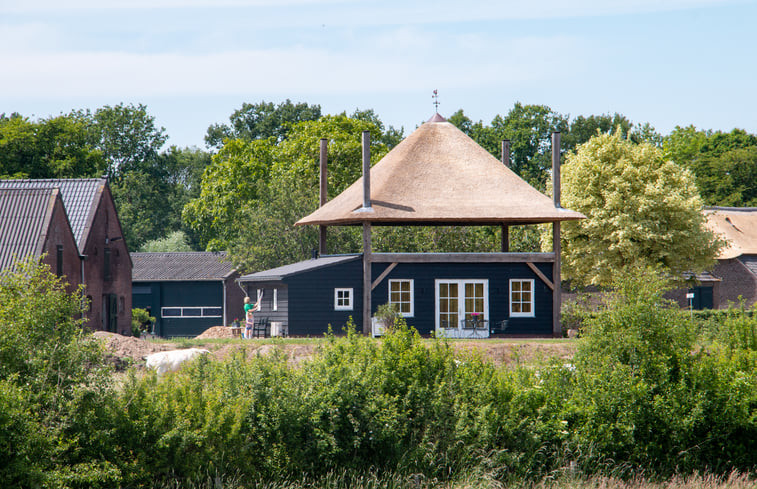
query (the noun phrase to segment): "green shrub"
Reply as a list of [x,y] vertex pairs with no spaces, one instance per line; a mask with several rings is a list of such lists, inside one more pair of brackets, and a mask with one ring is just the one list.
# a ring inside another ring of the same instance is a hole
[[156,319],[155,317],[151,316],[147,310],[140,308],[132,308],[132,314],[131,327],[133,337],[139,338],[143,332],[150,331],[151,325],[155,323]]
[[[69,295],[60,279],[51,273],[48,267],[30,259],[18,263],[17,272],[6,272],[0,278],[0,400],[0,457],[5,457],[0,463],[0,483],[4,487],[76,487],[57,477],[64,466],[76,470],[76,453],[87,453],[86,458],[97,455],[87,451],[87,437],[96,437],[99,426],[88,425],[83,431],[76,425],[77,407],[81,399],[100,396],[107,387],[109,371],[105,368],[100,346],[83,327],[81,318],[85,308],[81,300],[81,290]],[[84,463],[92,465],[92,458]]]
[[580,345],[575,358],[576,372],[575,387],[565,409],[572,445],[584,470],[593,471],[602,470],[609,461],[663,474],[692,471],[707,467],[721,472],[737,468],[751,470],[756,462],[744,454],[757,452],[757,419],[754,415],[757,397],[756,356],[751,352],[733,353],[699,345],[690,320],[661,298],[667,285],[658,273],[642,271],[617,283],[615,296],[584,328],[585,338]]

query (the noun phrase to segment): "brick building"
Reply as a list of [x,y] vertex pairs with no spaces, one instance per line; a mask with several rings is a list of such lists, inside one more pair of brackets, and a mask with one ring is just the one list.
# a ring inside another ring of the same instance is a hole
[[85,292],[91,307],[87,313],[88,325],[92,330],[102,330],[127,335],[131,333],[131,317],[132,299],[131,284],[132,264],[116,211],[115,205],[106,178],[86,179],[0,180],[0,190],[44,190],[57,189],[80,257],[78,274],[69,270],[69,282],[85,284]]

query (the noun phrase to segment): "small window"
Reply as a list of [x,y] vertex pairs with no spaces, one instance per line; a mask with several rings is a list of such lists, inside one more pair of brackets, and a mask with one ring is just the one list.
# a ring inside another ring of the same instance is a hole
[[56,275],[60,278],[63,274],[63,245],[57,245],[56,254]]
[[210,306],[206,307],[164,307],[160,310],[163,317],[176,317],[191,318],[214,317],[222,317],[223,312],[221,307]]
[[103,277],[104,281],[112,281],[111,270],[111,248],[104,248],[104,256]]
[[277,295],[278,289],[274,288],[273,291],[272,307],[272,311],[277,311],[278,309],[278,293]]
[[535,317],[534,306],[534,279],[528,279],[522,280],[520,279],[510,279],[510,317]]
[[206,307],[202,308],[202,316],[205,317],[221,317],[222,315],[222,308],[218,307]]
[[164,317],[181,317],[182,315],[182,308],[168,307],[163,307],[162,310],[161,315]]
[[334,310],[353,310],[353,288],[335,288],[335,295]]
[[398,279],[394,280],[389,280],[389,303],[396,304],[400,314],[405,317],[412,317],[414,314],[414,281],[410,279]]

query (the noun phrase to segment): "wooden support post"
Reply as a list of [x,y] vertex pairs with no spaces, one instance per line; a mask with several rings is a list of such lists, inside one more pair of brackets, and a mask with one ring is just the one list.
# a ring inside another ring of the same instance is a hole
[[[553,266],[553,282],[554,286],[553,297],[553,337],[562,337],[561,312],[561,235],[561,228],[559,220],[553,223],[553,251],[555,255],[555,260]],[[553,132],[552,137],[552,167],[553,189],[553,197],[555,208],[561,208],[560,199],[560,132]]]
[[[372,333],[371,313],[372,309],[371,298],[372,294],[371,269],[371,257],[372,251],[371,234],[372,230],[370,220],[363,220],[363,327],[363,334],[368,335]],[[360,212],[372,212],[370,189],[370,131],[363,131],[362,136],[363,180],[363,206]]]
[[553,248],[555,256],[555,260],[553,266],[553,282],[554,286],[553,293],[553,337],[562,337],[561,314],[561,253],[560,230],[560,221],[553,222]]
[[371,316],[372,305],[371,300],[372,293],[371,272],[371,223],[364,220],[363,227],[363,311],[362,309],[363,323],[362,327],[364,335],[370,335],[372,331]]
[[501,252],[509,252],[509,226],[502,223],[501,228]]
[[[324,138],[320,138],[320,180],[319,205],[322,207],[327,201],[327,151],[328,139]],[[327,253],[326,243],[327,233],[327,227],[323,225],[319,225],[319,255],[323,255]]]

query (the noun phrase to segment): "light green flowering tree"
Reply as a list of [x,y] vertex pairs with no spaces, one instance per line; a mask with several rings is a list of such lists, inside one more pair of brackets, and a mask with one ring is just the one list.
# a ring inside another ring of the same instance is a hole
[[597,135],[571,153],[562,167],[562,205],[588,216],[585,220],[566,222],[562,228],[562,264],[564,277],[579,286],[591,285],[609,286],[618,274],[639,267],[662,267],[674,278],[680,278],[684,272],[701,272],[714,264],[714,257],[722,245],[721,240],[705,227],[701,200],[692,174],[677,164],[664,160],[662,151],[649,143],[636,144],[623,138],[617,133]]

